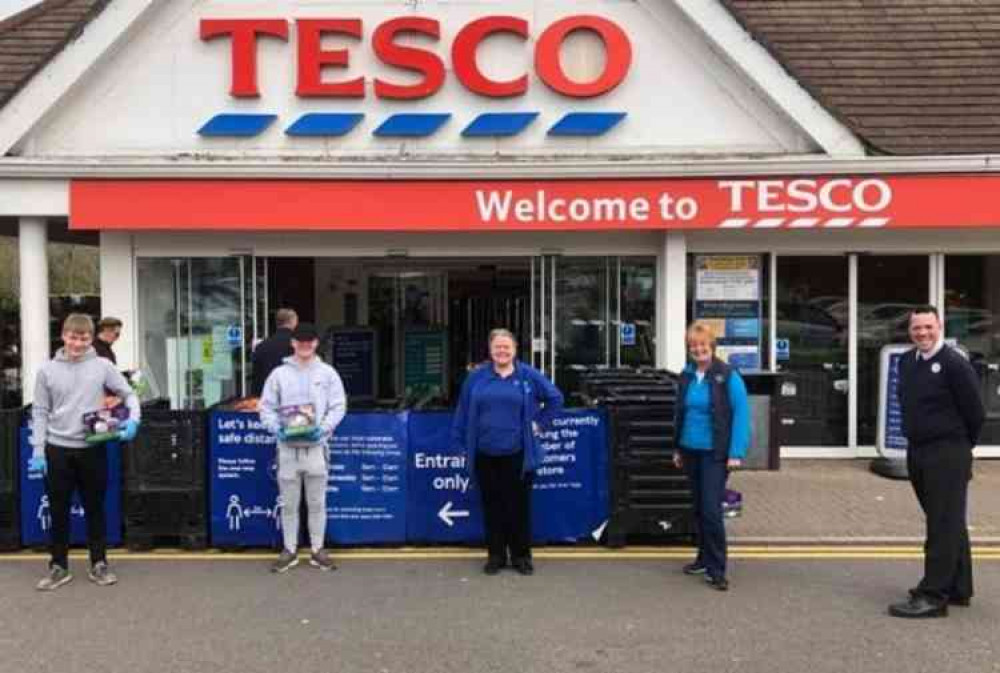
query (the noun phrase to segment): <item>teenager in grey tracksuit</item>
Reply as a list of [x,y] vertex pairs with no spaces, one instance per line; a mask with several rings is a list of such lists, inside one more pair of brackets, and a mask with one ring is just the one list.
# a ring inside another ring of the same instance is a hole
[[128,407],[129,418],[118,438],[129,441],[135,438],[140,418],[140,406],[136,394],[111,362],[98,356],[92,345],[94,328],[92,320],[86,315],[72,314],[65,320],[62,337],[65,346],[37,372],[32,408],[32,438],[33,452],[28,466],[29,472],[44,475],[52,520],[50,573],[37,584],[38,590],[53,590],[73,580],[68,568],[71,498],[74,490],[79,489],[85,512],[91,567],[88,578],[104,587],[118,580],[108,567],[106,556],[105,496],[107,488],[108,454],[106,443],[88,444],[85,440],[87,432],[83,422],[83,415],[104,408],[106,390],[119,397]]
[[[311,552],[310,564],[325,570],[333,570],[335,565],[323,548],[327,515],[326,496],[328,473],[328,444],[333,433],[346,414],[346,397],[342,381],[334,368],[321,361],[316,354],[320,335],[311,324],[301,323],[295,329],[291,336],[294,354],[270,374],[265,383],[260,402],[260,415],[263,425],[278,437],[278,484],[283,503],[281,515],[284,547],[278,559],[271,568],[275,572],[284,572],[298,564],[297,548],[299,525],[299,511],[301,488],[305,484]],[[282,407],[311,404],[315,410],[316,429],[312,434],[288,439],[282,426],[279,411]]]

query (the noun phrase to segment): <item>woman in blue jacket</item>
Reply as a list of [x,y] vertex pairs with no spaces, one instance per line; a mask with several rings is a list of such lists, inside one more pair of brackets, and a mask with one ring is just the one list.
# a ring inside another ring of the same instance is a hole
[[532,575],[530,498],[534,472],[542,461],[542,450],[536,434],[550,427],[553,418],[563,407],[563,395],[540,371],[516,360],[517,343],[512,333],[504,329],[494,329],[489,336],[490,361],[470,372],[463,386],[452,428],[452,441],[455,448],[464,452],[468,465],[473,469],[481,492],[488,557],[484,570],[487,575],[495,575],[509,563],[522,575]]
[[687,342],[690,361],[682,373],[676,408],[674,464],[686,472],[692,487],[698,551],[695,561],[683,567],[683,573],[691,575],[704,575],[708,586],[721,591],[729,589],[726,574],[726,540],[722,504],[729,470],[739,467],[745,457],[750,438],[749,412],[746,388],[739,374],[715,356],[716,338],[712,327],[704,321],[697,321],[687,330]]

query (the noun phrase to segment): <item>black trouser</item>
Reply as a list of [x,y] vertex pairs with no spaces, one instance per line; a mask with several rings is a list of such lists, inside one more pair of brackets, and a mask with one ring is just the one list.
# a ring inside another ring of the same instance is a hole
[[713,451],[693,451],[684,449],[682,454],[683,466],[691,484],[698,551],[695,563],[705,566],[708,574],[714,578],[722,578],[726,577],[727,555],[726,533],[722,506],[728,474],[727,461],[716,457]]
[[531,558],[531,517],[530,500],[533,474],[523,474],[524,453],[522,451],[512,455],[494,456],[478,453],[475,460],[476,474],[482,497],[486,543],[490,559],[505,565],[509,556],[511,561]]
[[45,481],[52,521],[51,536],[51,563],[68,569],[68,554],[70,535],[71,498],[74,491],[79,489],[86,519],[88,542],[91,564],[106,560],[106,535],[105,504],[108,470],[107,447],[104,443],[82,448],[68,448],[50,445],[46,445],[47,475]]
[[907,463],[910,480],[926,518],[926,528],[924,576],[915,590],[936,603],[945,603],[949,597],[962,599],[971,598],[973,593],[971,550],[967,526],[967,504],[968,486],[972,471],[972,447],[966,442],[952,440],[908,447]]

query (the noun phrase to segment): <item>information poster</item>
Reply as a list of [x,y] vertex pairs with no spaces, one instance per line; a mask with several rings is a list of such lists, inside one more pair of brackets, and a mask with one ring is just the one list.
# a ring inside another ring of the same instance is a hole
[[[532,529],[534,541],[538,543],[576,541],[588,537],[608,519],[608,479],[606,425],[602,412],[591,410],[571,410],[554,419],[553,427],[540,435],[543,459],[535,474],[532,497]],[[409,464],[408,541],[413,542],[476,542],[483,537],[481,495],[464,452],[452,446],[450,434],[452,414],[447,412],[410,413],[409,429],[411,454]]]
[[445,390],[447,369],[447,332],[443,330],[408,330],[404,336],[404,388],[407,395],[439,395]]
[[[327,504],[327,539],[335,544],[389,543],[405,541],[406,467],[406,437],[405,414],[351,413],[344,418],[329,446],[329,474]],[[214,412],[210,419],[211,521],[212,544],[218,546],[277,546],[281,539],[281,513],[283,505],[277,486],[276,439],[263,427],[257,414],[234,412]]]
[[911,344],[895,344],[882,347],[880,352],[879,387],[879,402],[877,418],[877,427],[876,448],[883,457],[900,459],[905,457],[908,443],[902,429],[902,415],[899,397],[899,367],[903,354],[911,349]]
[[329,355],[331,364],[335,367],[343,382],[349,398],[353,400],[371,400],[377,397],[377,337],[375,329],[365,328],[339,328],[331,331],[330,336]]
[[754,370],[762,368],[762,334],[763,330],[762,309],[762,255],[700,255],[695,258],[696,275],[693,313],[694,319],[708,321],[717,335],[717,354],[721,359],[742,370]]
[[407,413],[353,413],[346,416],[332,439],[330,474],[328,490],[328,537],[340,544],[401,543],[406,540],[406,513],[407,493],[406,470],[407,444]]

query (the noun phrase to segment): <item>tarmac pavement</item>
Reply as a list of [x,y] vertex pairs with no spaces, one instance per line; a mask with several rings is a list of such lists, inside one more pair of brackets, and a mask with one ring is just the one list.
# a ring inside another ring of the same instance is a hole
[[736,556],[730,571],[732,590],[720,594],[678,571],[690,552],[645,551],[539,556],[536,576],[525,578],[508,571],[491,578],[480,574],[481,558],[437,558],[417,552],[395,558],[342,557],[339,571],[329,574],[301,565],[282,577],[267,573],[268,557],[140,556],[141,560],[115,560],[121,583],[102,589],[87,582],[78,559],[76,581],[48,595],[32,589],[44,562],[35,558],[1,561],[0,671],[14,673],[209,671],[244,673],[284,671],[475,673],[522,671],[526,673],[632,672],[851,673],[902,671],[913,673],[987,673],[1000,670],[996,624],[1000,621],[1000,552],[981,553],[976,563],[977,597],[970,608],[954,608],[947,619],[908,621],[886,616],[886,604],[901,598],[920,573],[920,561],[914,550],[853,559],[819,554]]
[[45,567],[45,556],[26,552],[0,556],[0,673],[145,672],[177,671],[250,673],[283,670],[391,673],[585,672],[646,673],[882,673],[1000,673],[1000,461],[978,461],[970,501],[977,595],[971,608],[953,608],[947,619],[908,621],[886,616],[887,604],[900,600],[921,575],[923,520],[908,483],[887,480],[867,472],[867,461],[786,461],[779,472],[737,472],[730,484],[744,493],[745,515],[728,521],[731,542],[730,592],[716,592],[678,570],[693,554],[687,547],[635,547],[617,550],[586,546],[537,550],[535,577],[525,578],[508,571],[492,578],[482,575],[483,553],[470,549],[336,550],[341,569],[329,575],[303,565],[280,577],[267,572],[272,553],[112,553],[120,584],[102,589],[87,582],[83,554],[74,552],[75,582],[49,595],[33,590]]

